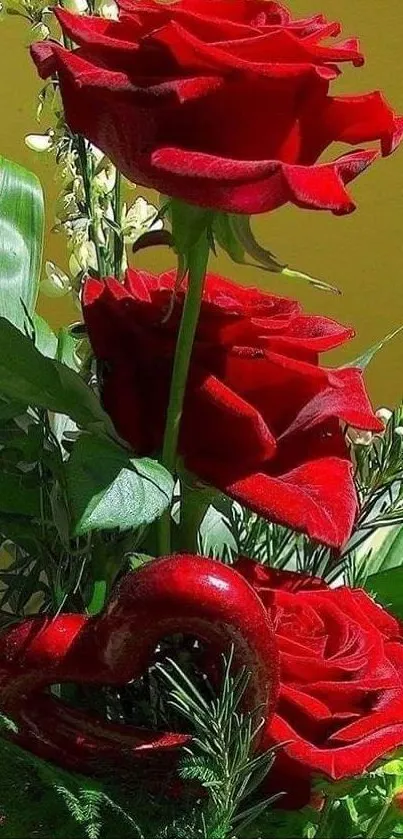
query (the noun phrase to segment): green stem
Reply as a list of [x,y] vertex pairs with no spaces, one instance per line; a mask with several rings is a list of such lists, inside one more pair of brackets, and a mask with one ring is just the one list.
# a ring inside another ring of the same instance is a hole
[[212,495],[203,490],[187,486],[182,481],[181,486],[180,521],[179,532],[179,550],[185,550],[195,554],[198,553],[198,535],[200,527],[212,500]]
[[[124,247],[123,236],[116,232],[114,234],[114,275],[118,280],[121,275],[122,259]],[[114,222],[121,228],[121,173],[116,168],[116,178],[114,190]]]
[[367,833],[367,839],[377,839],[379,829],[384,821],[387,815],[392,802],[391,803],[391,798],[388,797],[385,802],[383,806],[376,817],[372,823]]
[[96,232],[93,217],[92,184],[91,186],[92,176],[92,164],[91,155],[87,150],[85,142],[81,135],[75,135],[76,148],[80,162],[80,166],[83,179],[84,190],[88,216],[89,220],[89,230],[90,238],[93,243],[95,248],[98,267],[98,272],[100,277],[105,277],[105,269],[103,256]]
[[[163,444],[162,463],[168,471],[175,474],[180,425],[191,356],[201,305],[209,251],[209,242],[206,228],[196,243],[191,249],[188,255],[188,288],[184,303],[176,347],[170,390]],[[171,515],[169,509],[159,520],[158,542],[160,555],[166,555],[170,553],[170,531]]]
[[90,615],[98,614],[103,608],[111,590],[116,577],[121,567],[121,559],[114,555],[109,544],[103,544],[100,539],[94,547],[92,561],[92,579],[93,587],[90,600],[87,606],[87,610]]
[[334,799],[327,797],[322,810],[317,830],[315,835],[315,839],[328,839],[328,830],[330,817],[333,810],[334,803]]

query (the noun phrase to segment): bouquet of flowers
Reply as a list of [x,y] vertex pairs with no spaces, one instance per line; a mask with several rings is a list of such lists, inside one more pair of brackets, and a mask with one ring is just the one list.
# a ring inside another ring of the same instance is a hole
[[[298,208],[347,214],[356,208],[348,184],[378,158],[394,151],[403,136],[403,123],[380,93],[333,96],[333,84],[345,61],[361,67],[364,59],[356,39],[340,40],[340,26],[319,14],[301,19],[271,0],[92,0],[7,0],[6,11],[29,21],[32,57],[42,82],[37,106],[43,132],[25,137],[28,147],[53,156],[60,183],[55,229],[67,238],[68,272],[43,256],[44,194],[36,177],[12,161],[0,160],[0,529],[2,546],[0,619],[1,825],[5,837],[115,837],[229,839],[392,839],[403,835],[403,407],[372,409],[362,373],[382,342],[343,367],[328,367],[322,355],[352,338],[352,330],[329,318],[307,313],[295,299],[244,286],[209,271],[209,255],[223,249],[235,263],[253,266],[270,275],[304,279],[323,291],[331,287],[280,262],[254,234],[251,218],[291,202]],[[35,310],[39,291],[73,300],[77,319],[56,332]],[[177,267],[156,276],[137,264],[160,247],[172,249]],[[331,147],[336,141],[353,147],[334,160]],[[133,184],[157,193],[134,194]]]

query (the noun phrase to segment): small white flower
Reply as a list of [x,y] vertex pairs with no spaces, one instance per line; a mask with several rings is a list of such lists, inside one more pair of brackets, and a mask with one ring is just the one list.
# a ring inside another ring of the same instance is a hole
[[81,242],[88,237],[88,230],[89,224],[88,219],[82,217],[72,219],[67,219],[62,222],[62,227],[67,236],[70,241],[70,251],[79,240]]
[[71,289],[71,282],[66,273],[59,268],[56,264],[51,261],[47,261],[45,264],[45,277],[41,284],[41,290],[47,297],[62,297],[69,293]]
[[89,150],[94,160],[95,168],[99,167],[105,156],[104,152],[100,149],[94,144],[90,143],[92,144],[89,144]]
[[73,277],[77,276],[81,273],[85,273],[90,267],[97,271],[97,260],[95,247],[93,242],[86,239],[85,235],[80,234],[72,239],[71,252],[69,263],[69,269]]
[[385,407],[380,407],[376,412],[376,417],[381,420],[385,427],[385,429],[393,415],[393,413],[389,408]]
[[25,143],[28,148],[34,151],[39,152],[45,152],[49,151],[53,148],[54,144],[53,132],[50,131],[44,134],[30,134],[26,135],[25,139]]
[[87,0],[63,0],[63,7],[69,11],[80,15],[85,14],[88,10],[88,5]]
[[93,180],[94,189],[103,195],[106,195],[112,192],[115,186],[116,180],[116,168],[108,161],[106,165],[96,174]]
[[135,242],[143,233],[153,230],[160,230],[164,227],[162,219],[156,219],[158,212],[157,208],[146,201],[143,197],[139,196],[129,208],[124,204],[122,215],[122,231],[126,242]]
[[118,20],[119,16],[119,11],[118,6],[114,0],[104,0],[100,5],[98,11],[100,16],[112,20]]
[[50,30],[48,26],[43,22],[39,22],[39,23],[33,26],[31,30],[35,33],[35,37],[39,37],[39,39],[43,40],[47,40],[50,35]]
[[401,426],[397,426],[394,430],[394,432],[398,437],[403,438],[403,427]]
[[346,435],[347,440],[354,446],[359,445],[368,446],[372,444],[374,436],[372,432],[354,428],[350,426],[347,430]]

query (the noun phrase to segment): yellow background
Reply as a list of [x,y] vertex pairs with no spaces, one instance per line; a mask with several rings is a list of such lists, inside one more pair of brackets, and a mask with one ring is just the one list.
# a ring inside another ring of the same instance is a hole
[[[403,323],[403,148],[392,157],[377,163],[350,186],[358,206],[356,212],[349,217],[338,218],[326,213],[309,212],[287,207],[268,215],[255,218],[255,228],[261,241],[286,262],[340,287],[343,295],[339,297],[313,290],[304,284],[281,280],[254,269],[235,266],[223,256],[212,260],[211,268],[245,283],[259,284],[276,292],[296,296],[312,311],[324,313],[355,326],[357,338],[337,359],[352,358]],[[35,99],[39,83],[28,53],[29,31],[24,20],[7,16],[0,24],[0,100],[1,104],[0,153],[21,163],[35,171],[44,185],[46,194],[48,234],[46,244],[46,257],[66,265],[64,237],[50,232],[53,221],[53,203],[58,189],[54,176],[53,158],[36,154],[24,147],[24,134],[47,129],[46,122],[39,129],[35,121]],[[403,17],[402,0],[290,0],[289,5],[295,13],[303,15],[321,11],[331,18],[342,21],[344,36],[359,35],[368,61],[363,69],[355,69],[346,64],[342,80],[337,82],[337,90],[351,93],[382,89],[394,108],[403,114]],[[393,405],[403,394],[403,332],[385,348],[372,363],[366,376],[374,403]],[[77,311],[64,302],[45,299],[41,301],[41,310],[56,326],[70,317],[77,320]],[[161,270],[170,258],[164,248],[141,256],[141,264]]]

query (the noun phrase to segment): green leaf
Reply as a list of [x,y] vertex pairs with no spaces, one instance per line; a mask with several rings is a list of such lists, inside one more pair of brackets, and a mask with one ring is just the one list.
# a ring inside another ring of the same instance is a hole
[[403,330],[403,326],[401,326],[376,343],[361,355],[352,361],[343,366],[346,368],[357,367],[364,370],[372,360],[377,353],[391,340]]
[[131,458],[129,452],[112,441],[84,433],[76,442],[66,468],[68,494],[75,527],[75,535],[81,535],[92,530],[136,528],[151,522],[162,514],[171,501],[174,485],[173,477],[157,462],[146,458],[140,460]]
[[147,554],[138,553],[134,553],[129,556],[128,561],[129,566],[131,571],[136,571],[154,559],[155,558]]
[[22,402],[6,399],[0,394],[0,423],[6,422],[11,419],[25,412],[25,406]]
[[403,527],[399,526],[395,526],[390,528],[378,528],[373,535],[365,544],[365,550],[361,558],[359,555],[359,565],[364,566],[363,570],[367,569],[367,573],[366,578],[370,584],[371,576],[384,572],[403,565]]
[[30,517],[40,517],[39,491],[35,488],[30,488],[25,485],[25,474],[21,472],[21,475],[6,472],[2,470],[0,472],[0,514],[17,514]]
[[38,293],[43,243],[44,209],[42,188],[36,176],[15,163],[0,157],[0,315],[7,318],[19,327],[23,329],[26,313],[33,314]]
[[238,546],[230,527],[228,518],[225,515],[216,505],[210,505],[202,522],[200,528],[200,538],[204,555],[209,556],[213,555],[221,558],[229,552],[235,554]]
[[6,319],[0,317],[0,396],[6,399],[19,401],[25,406],[29,405],[68,415],[81,427],[96,430],[116,436],[111,421],[103,409],[96,395],[76,372],[66,365],[42,355],[28,336],[24,335]]
[[33,317],[34,335],[34,340],[35,346],[39,351],[43,355],[50,358],[54,358],[56,354],[58,339],[47,322],[42,317],[35,313]]
[[391,611],[398,618],[403,619],[403,566],[396,567],[380,573],[370,575],[367,580],[365,587],[370,594],[375,596],[376,600]]
[[79,368],[78,360],[76,354],[77,341],[71,333],[68,328],[64,327],[59,330],[57,338],[57,349],[56,356],[57,360],[77,371]]
[[20,515],[11,515],[9,511],[0,515],[0,537],[3,543],[8,540],[13,542],[21,547],[28,553],[33,553],[36,549],[36,545],[37,537],[41,537],[41,533],[37,534],[32,522],[30,518],[25,518]]

